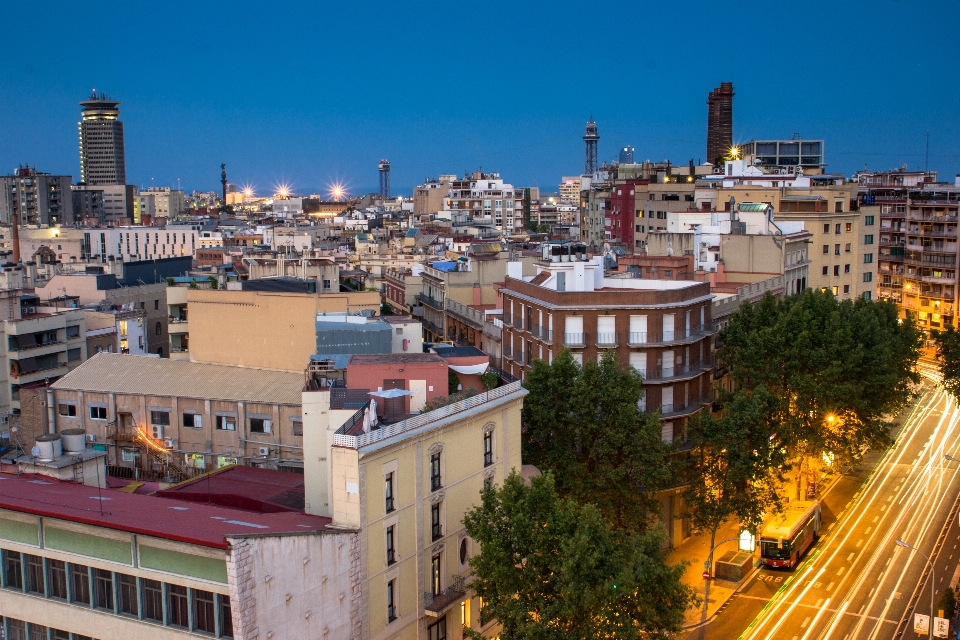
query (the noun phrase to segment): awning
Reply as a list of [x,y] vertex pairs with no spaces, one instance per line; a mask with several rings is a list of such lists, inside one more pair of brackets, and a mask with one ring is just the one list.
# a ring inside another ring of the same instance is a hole
[[466,375],[477,375],[485,373],[489,367],[489,363],[482,363],[484,364],[470,365],[449,365],[449,368],[458,373]]
[[371,395],[387,399],[415,395],[411,391],[400,389],[388,389],[380,391],[372,391],[368,394]]

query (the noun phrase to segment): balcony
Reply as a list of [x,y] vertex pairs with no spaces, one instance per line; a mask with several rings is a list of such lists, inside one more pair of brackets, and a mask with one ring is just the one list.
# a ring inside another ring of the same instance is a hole
[[466,594],[465,585],[465,580],[463,576],[455,576],[451,585],[445,589],[436,594],[429,592],[424,593],[425,608],[423,613],[427,616],[435,618],[439,618],[448,610],[463,599]]
[[504,358],[509,359],[513,359],[513,351],[511,345],[503,345],[502,350],[502,354]]
[[482,330],[485,322],[485,314],[483,311],[471,308],[463,304],[451,299],[446,299],[446,308],[448,313],[454,316],[458,319],[478,330]]
[[513,326],[513,316],[505,311],[502,316],[502,321],[505,326]]
[[712,356],[701,361],[674,366],[648,367],[644,373],[644,382],[656,383],[681,381],[679,380],[692,379],[698,376],[704,372],[713,369],[715,362]]
[[619,333],[613,332],[615,333],[597,333],[596,346],[599,348],[617,348],[619,341]]
[[586,347],[588,333],[564,333],[564,346],[578,348]]
[[422,304],[430,307],[438,311],[443,311],[444,307],[443,301],[428,295],[420,293],[422,294],[417,294],[416,299]]
[[169,334],[184,334],[189,333],[189,326],[186,319],[175,319],[171,318],[168,324],[168,330]]
[[549,343],[553,343],[553,330],[541,327],[538,334],[535,334],[543,341]]
[[662,405],[660,409],[661,419],[669,419],[687,416],[697,412],[706,405],[711,404],[714,400],[714,393],[711,391],[706,394],[692,398],[687,403],[672,403]]

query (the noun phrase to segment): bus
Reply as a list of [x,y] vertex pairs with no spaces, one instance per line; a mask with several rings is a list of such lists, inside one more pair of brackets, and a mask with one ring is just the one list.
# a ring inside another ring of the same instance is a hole
[[801,555],[818,539],[821,526],[821,509],[818,501],[797,501],[788,505],[782,513],[774,515],[763,527],[760,538],[761,562],[767,566],[780,567],[795,567],[799,562]]

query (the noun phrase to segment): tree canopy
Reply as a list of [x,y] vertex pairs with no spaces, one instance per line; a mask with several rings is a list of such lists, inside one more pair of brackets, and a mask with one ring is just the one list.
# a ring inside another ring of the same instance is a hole
[[719,335],[719,361],[730,368],[735,388],[751,395],[760,393],[768,399],[763,402],[769,435],[789,452],[798,479],[808,461],[828,457],[845,464],[857,463],[869,447],[881,448],[889,444],[889,422],[912,397],[911,386],[920,380],[913,368],[919,355],[920,335],[911,319],[899,320],[892,301],[838,300],[829,293],[811,290],[778,301],[768,294],[756,304],[742,306]]
[[674,477],[671,461],[672,445],[661,442],[661,429],[658,415],[641,412],[637,405],[643,393],[642,376],[633,368],[622,368],[613,350],[606,352],[599,362],[589,361],[580,366],[567,349],[562,349],[550,364],[536,359],[523,384],[530,392],[523,403],[523,461],[544,470],[553,470],[557,492],[581,503],[594,503],[614,526],[636,530],[644,530],[659,507],[654,493],[672,485]]
[[948,324],[945,330],[936,334],[934,338],[937,348],[937,358],[943,385],[948,392],[956,398],[960,397],[960,333]]
[[[680,582],[684,565],[667,567],[662,546],[663,532],[658,527],[639,534],[612,528],[597,508],[558,496],[553,474],[533,478],[529,487],[517,474],[511,474],[500,488],[485,489],[481,503],[465,515],[466,534],[480,544],[481,552],[470,559],[474,578],[470,586],[483,602],[482,616],[496,618],[502,626],[501,637],[513,640],[557,640],[605,638],[634,640],[641,634],[648,638],[665,639],[681,629],[685,609],[696,604],[694,591]],[[471,638],[482,638],[478,632],[464,629]]]

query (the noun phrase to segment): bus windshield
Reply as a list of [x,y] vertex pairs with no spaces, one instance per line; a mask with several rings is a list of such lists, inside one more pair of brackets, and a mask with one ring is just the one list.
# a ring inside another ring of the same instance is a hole
[[765,539],[761,538],[761,556],[766,558],[779,559],[789,559],[791,555],[790,548],[790,541],[784,540],[781,548],[778,548],[776,540]]

